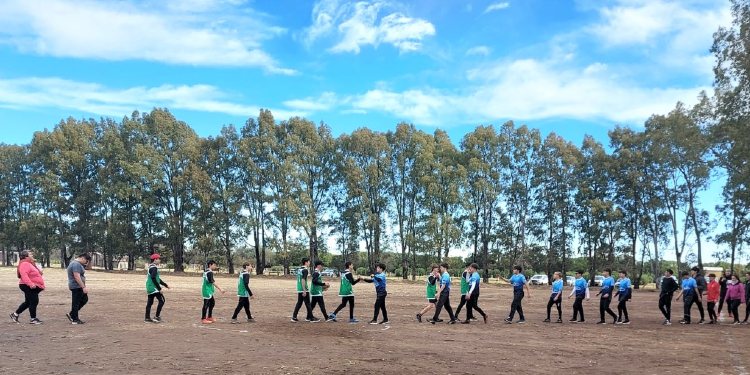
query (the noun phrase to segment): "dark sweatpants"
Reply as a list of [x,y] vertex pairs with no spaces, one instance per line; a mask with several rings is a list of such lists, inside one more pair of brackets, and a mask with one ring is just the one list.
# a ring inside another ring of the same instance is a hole
[[328,315],[326,311],[324,300],[322,295],[320,296],[313,296],[311,306],[310,305],[311,312],[314,310],[317,305],[319,305],[322,313],[323,315],[323,319],[327,319]]
[[306,309],[307,314],[306,316],[308,320],[313,319],[312,311],[309,298],[308,298],[301,293],[297,293],[298,297],[296,305],[293,312],[292,318],[297,320],[297,316],[302,305],[304,304]]
[[27,309],[29,310],[30,318],[34,320],[37,316],[36,314],[39,301],[39,293],[43,291],[43,289],[37,287],[32,289],[27,285],[23,284],[19,284],[19,288],[24,294],[24,302],[20,304],[18,308],[15,312],[18,316]]
[[156,317],[160,317],[160,314],[165,303],[165,298],[161,292],[157,292],[148,295],[148,297],[145,314],[145,319],[150,319],[151,313],[151,309],[155,299],[159,300],[158,301],[156,312]]
[[673,295],[674,294],[664,294],[666,295],[661,295],[659,299],[659,308],[666,320],[671,320],[671,306]]
[[694,302],[695,304],[695,298],[691,295],[687,296],[683,296],[684,306],[684,315],[683,320],[688,323],[692,322],[691,321],[691,308],[693,304]]
[[350,320],[355,318],[354,317],[354,296],[345,296],[347,297],[342,297],[342,301],[341,303],[336,309],[333,314],[336,315],[348,304],[349,306],[349,316]]
[[[573,315],[572,320],[573,320],[585,321],[584,314],[583,305],[583,301],[585,297],[586,296],[575,296],[575,301],[573,305]],[[580,320],[578,318],[579,312],[580,314]]]
[[252,319],[252,315],[250,311],[250,308],[249,297],[239,297],[238,303],[233,314],[232,319],[236,319],[241,311],[244,309],[247,317],[247,319]]
[[388,319],[386,307],[385,300],[387,296],[387,292],[382,294],[378,294],[376,297],[376,301],[374,307],[374,312],[373,321],[377,321],[380,312],[382,312],[383,317],[383,321],[389,321]]
[[87,304],[88,300],[88,294],[84,293],[82,288],[71,289],[72,300],[70,316],[73,321],[79,320],[79,311]]
[[561,304],[562,300],[561,296],[557,296],[560,298],[554,298],[558,295],[556,294],[552,294],[549,299],[547,306],[547,318],[549,321],[551,313],[551,309],[553,305],[556,305],[558,313],[558,319],[562,319],[562,311]]
[[612,300],[612,296],[610,295],[611,296],[604,298],[603,296],[600,300],[600,319],[603,323],[605,320],[605,313],[609,314],[613,319],[617,320],[618,318],[616,314],[614,312],[610,307],[611,302]]
[[448,313],[451,321],[454,321],[456,318],[450,305],[449,296],[449,289],[444,289],[440,295],[438,300],[433,318],[433,320],[438,320],[441,311],[444,307]]
[[[466,299],[466,304],[467,314],[467,321],[468,321],[474,318],[473,311],[475,310],[480,313],[481,316],[485,317],[486,314],[478,305],[479,292],[475,293],[472,293],[471,298],[467,299],[463,295],[461,299]],[[457,312],[456,315],[457,318]]]
[[512,320],[514,317],[517,310],[520,320],[525,320],[522,305],[522,300],[524,297],[524,292],[514,292],[513,302],[512,300],[511,309],[507,320]]
[[207,318],[211,318],[212,316],[213,309],[215,306],[215,300],[213,296],[212,297],[207,299],[205,297],[203,300],[202,315],[201,319],[203,320]]

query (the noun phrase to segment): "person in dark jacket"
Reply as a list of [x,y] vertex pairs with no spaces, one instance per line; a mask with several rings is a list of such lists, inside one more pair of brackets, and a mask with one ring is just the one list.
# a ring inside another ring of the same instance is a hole
[[665,318],[663,324],[664,325],[671,325],[671,304],[674,293],[676,291],[680,288],[673,275],[673,270],[667,269],[664,273],[663,277],[661,281],[660,289],[659,308]]
[[743,321],[742,320],[742,324],[747,325],[748,323],[748,319],[750,316],[750,303],[747,303],[747,301],[750,301],[750,272],[746,272],[745,292],[745,296],[746,306],[745,317]]
[[732,273],[731,270],[725,270],[725,271],[718,280],[720,288],[719,304],[717,313],[720,318],[725,300],[727,289],[727,283],[730,278]]
[[696,282],[699,292],[700,298],[696,299],[694,303],[695,303],[698,309],[700,316],[700,320],[698,324],[705,324],[705,312],[704,307],[702,301],[702,296],[706,293],[707,287],[707,283],[699,267],[696,266],[691,269],[691,276]]

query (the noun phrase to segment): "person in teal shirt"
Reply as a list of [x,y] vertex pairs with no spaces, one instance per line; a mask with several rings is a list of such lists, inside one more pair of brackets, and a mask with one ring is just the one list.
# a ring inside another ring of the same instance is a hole
[[[578,270],[575,275],[576,277],[573,290],[572,289],[571,293],[568,298],[570,298],[575,295],[575,301],[573,307],[573,316],[570,322],[584,323],[585,322],[583,306],[583,301],[584,299],[588,300],[590,298],[589,291],[588,282],[582,277],[583,273],[583,270]],[[580,320],[577,319],[580,313]]]
[[601,295],[600,302],[600,321],[596,324],[606,324],[605,316],[605,312],[610,315],[613,319],[613,324],[617,322],[617,317],[610,307],[611,302],[613,297],[613,293],[615,285],[615,281],[611,276],[611,269],[607,268],[603,272],[604,279],[603,279],[601,288],[597,296]]
[[562,314],[561,303],[562,299],[561,297],[564,285],[561,272],[555,272],[553,276],[553,280],[551,294],[547,306],[547,318],[543,321],[546,323],[550,323],[551,310],[552,306],[557,306],[558,316],[557,323],[562,323]]
[[440,280],[440,286],[438,292],[438,301],[435,308],[435,312],[432,319],[428,320],[432,325],[438,322],[440,313],[443,308],[448,312],[450,320],[449,324],[456,324],[456,318],[451,307],[449,298],[451,286],[451,278],[448,272],[449,267],[448,263],[443,263],[439,266],[442,273]]
[[619,275],[618,291],[615,296],[618,296],[618,315],[617,324],[621,324],[625,325],[630,324],[626,303],[631,298],[632,292],[632,285],[631,280],[627,276],[627,272],[624,270],[620,270]]
[[513,287],[513,295],[514,295],[509,315],[505,320],[506,323],[511,324],[517,310],[519,316],[519,324],[525,323],[525,319],[521,302],[525,295],[524,288],[530,299],[531,297],[526,277],[522,273],[522,267],[516,264],[513,268],[513,274],[510,279],[510,282]]
[[701,299],[701,294],[698,288],[696,280],[690,277],[690,273],[685,270],[682,274],[682,278],[681,289],[676,298],[678,302],[682,296],[684,303],[684,318],[678,323],[683,324],[691,324],[691,308],[696,299]]
[[217,267],[216,262],[210,259],[207,263],[206,269],[203,274],[202,281],[202,289],[203,305],[201,322],[204,324],[210,324],[215,322],[215,320],[212,316],[213,309],[215,306],[214,289],[218,289],[222,294],[226,293],[215,283],[214,274],[213,274]]
[[242,271],[239,273],[237,290],[238,302],[233,314],[231,321],[234,325],[239,323],[237,318],[240,312],[244,309],[247,317],[247,322],[255,322],[250,311],[250,299],[254,298],[253,294],[249,287],[250,273],[252,270],[252,266],[247,262],[242,265]]

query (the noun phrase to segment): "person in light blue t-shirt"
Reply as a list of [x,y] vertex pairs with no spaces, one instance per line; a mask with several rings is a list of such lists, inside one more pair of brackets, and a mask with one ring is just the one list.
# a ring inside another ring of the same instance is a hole
[[438,322],[440,313],[443,308],[443,306],[448,313],[450,319],[449,324],[456,324],[456,319],[452,307],[451,307],[449,298],[451,287],[451,278],[448,272],[449,265],[443,262],[440,266],[440,270],[442,273],[440,280],[440,284],[438,292],[438,300],[433,318],[427,321],[433,324]]
[[613,311],[611,310],[610,305],[612,300],[615,283],[614,279],[611,276],[611,269],[607,268],[603,272],[604,279],[603,279],[601,288],[597,296],[601,295],[600,304],[600,321],[596,324],[606,324],[605,317],[605,313],[609,314],[613,319],[613,323],[617,323],[617,317]]
[[553,280],[551,294],[547,306],[547,318],[543,321],[548,324],[551,320],[550,319],[551,309],[553,305],[556,305],[558,312],[558,316],[557,323],[562,323],[561,297],[564,285],[561,272],[555,272],[553,276]]
[[510,279],[510,282],[513,287],[513,301],[511,305],[511,309],[509,315],[505,320],[506,324],[511,324],[517,310],[519,316],[519,324],[525,323],[525,319],[521,302],[525,295],[523,290],[525,289],[531,299],[531,297],[526,278],[522,273],[522,267],[516,264],[513,268],[513,274]]
[[682,273],[682,278],[681,289],[676,298],[678,302],[682,296],[684,303],[684,318],[678,323],[683,324],[691,324],[691,307],[696,300],[700,300],[701,297],[696,280],[690,277],[690,273],[686,271]]
[[[619,271],[619,276],[618,291],[615,295],[619,297],[618,302],[618,315],[617,324],[623,324],[625,325],[630,324],[628,314],[626,303],[631,298],[632,292],[632,285],[631,280],[627,276],[627,272],[624,270]],[[622,319],[624,314],[624,320]]]
[[[585,322],[583,306],[584,297],[587,301],[590,297],[589,292],[588,282],[582,277],[583,273],[583,270],[577,270],[575,276],[576,276],[573,290],[571,292],[568,298],[570,298],[575,295],[576,298],[573,307],[573,316],[570,322],[584,323]],[[578,320],[578,316],[580,313],[580,320]]]

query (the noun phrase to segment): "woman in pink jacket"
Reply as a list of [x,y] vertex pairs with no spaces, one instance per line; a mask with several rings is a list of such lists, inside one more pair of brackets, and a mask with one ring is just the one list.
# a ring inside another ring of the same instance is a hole
[[41,324],[42,322],[36,316],[36,312],[39,301],[39,293],[43,291],[45,287],[44,280],[42,276],[42,272],[37,266],[34,259],[33,252],[25,250],[20,253],[20,261],[17,270],[17,275],[19,279],[19,288],[23,291],[25,298],[24,302],[20,305],[16,311],[10,314],[12,320],[18,323],[20,314],[28,308],[30,315],[30,324]]
[[728,302],[728,306],[734,318],[734,325],[740,324],[738,313],[739,305],[745,302],[744,300],[745,294],[744,288],[744,284],[740,283],[738,276],[736,274],[732,274],[730,280],[727,284],[727,288],[726,299]]

